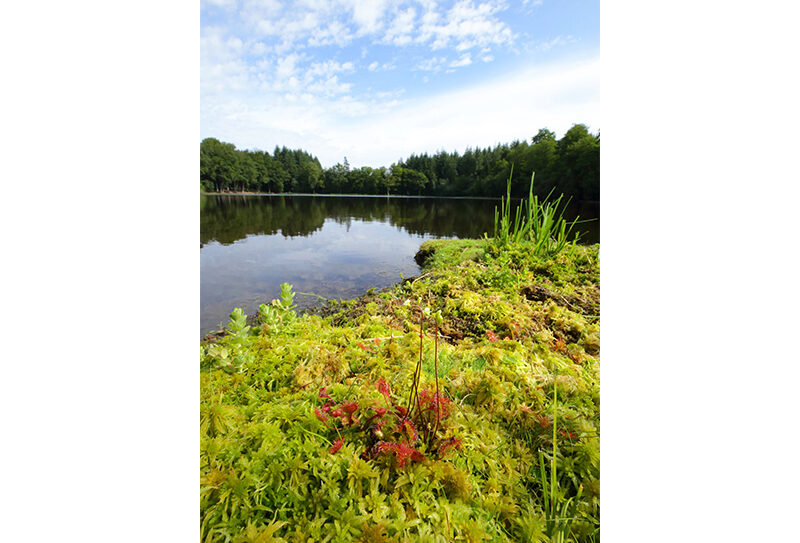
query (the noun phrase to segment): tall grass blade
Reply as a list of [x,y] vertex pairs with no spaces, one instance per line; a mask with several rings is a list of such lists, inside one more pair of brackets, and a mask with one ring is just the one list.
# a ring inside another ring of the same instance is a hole
[[544,257],[554,256],[568,247],[574,248],[580,237],[580,232],[574,231],[579,217],[569,222],[563,218],[570,199],[563,201],[563,194],[550,201],[554,188],[540,203],[538,196],[534,195],[533,185],[535,172],[531,176],[528,199],[523,199],[515,211],[512,220],[511,203],[511,181],[513,177],[513,165],[508,179],[506,195],[501,200],[500,208],[495,207],[493,238],[496,244],[503,246],[513,243],[531,242],[534,255]]

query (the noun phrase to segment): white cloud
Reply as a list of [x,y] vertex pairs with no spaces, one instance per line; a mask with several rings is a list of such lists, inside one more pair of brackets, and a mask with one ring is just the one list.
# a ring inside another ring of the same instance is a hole
[[236,6],[236,0],[202,0],[202,6],[213,6],[220,7],[228,9],[232,8]]
[[348,93],[352,87],[352,83],[340,83],[337,76],[331,76],[327,78],[318,80],[305,86],[305,89],[312,92],[329,96],[340,94]]
[[201,91],[208,93],[223,93],[227,90],[234,89],[245,89],[250,82],[249,66],[240,58],[245,45],[239,38],[226,38],[222,30],[216,27],[208,27],[203,30],[200,41],[201,55]]
[[375,97],[381,100],[391,98],[396,98],[405,93],[405,89],[400,89],[392,91],[376,92]]
[[[318,151],[321,160],[326,163],[334,157],[346,154],[354,165],[388,165],[399,157],[422,152],[434,152],[444,146],[449,150],[478,146],[485,147],[519,138],[528,139],[540,128],[546,126],[562,135],[573,123],[584,122],[596,129],[600,127],[599,106],[600,64],[598,58],[582,63],[535,68],[466,89],[445,93],[418,101],[409,101],[381,115],[370,115],[367,121],[343,122],[320,134],[327,139],[326,155]],[[393,130],[384,130],[389,125]]]
[[[269,149],[276,144],[302,148],[319,157],[325,168],[347,156],[353,166],[386,166],[412,153],[433,152],[442,148],[461,151],[470,146],[486,147],[516,139],[528,139],[540,128],[547,127],[561,135],[575,122],[585,122],[595,130],[600,128],[599,99],[600,64],[598,58],[583,62],[528,69],[468,88],[420,99],[386,96],[369,101],[335,94],[329,97],[298,93],[276,98],[274,102],[266,103],[262,100],[221,102],[211,107],[201,121],[202,136],[210,135],[236,143],[237,147]],[[318,84],[336,86],[327,77]]]
[[373,34],[381,30],[382,24],[381,19],[387,6],[387,0],[351,0],[349,3],[352,10],[352,15],[354,22],[359,26],[358,35]]
[[384,43],[400,46],[409,44],[413,41],[412,34],[415,27],[414,22],[416,15],[416,11],[413,7],[409,7],[406,11],[396,9],[394,13],[394,17],[381,41]]
[[536,46],[536,50],[544,52],[548,51],[553,48],[562,45],[573,43],[577,40],[572,35],[562,36],[558,35],[551,40],[547,41],[541,43]]
[[395,69],[396,65],[388,62],[382,64],[376,61],[374,61],[368,65],[367,69],[372,72],[381,71],[390,71]]
[[254,55],[265,55],[269,51],[269,47],[268,47],[262,42],[256,42],[250,45],[250,53]]
[[[354,62],[342,62],[331,60],[314,62],[312,56],[302,51],[294,50],[289,54],[274,55],[275,48],[268,47],[262,41],[243,42],[239,37],[227,37],[220,27],[208,27],[203,29],[201,39],[201,93],[204,104],[215,96],[241,99],[248,103],[259,98],[266,101],[274,100],[271,93],[290,93],[294,96],[303,93],[331,96],[347,93],[352,89],[352,82],[340,80],[341,74],[349,74],[355,71]],[[245,61],[246,55],[255,55],[260,58],[251,59],[249,63]]]
[[336,19],[328,23],[325,27],[316,29],[312,31],[308,44],[313,47],[334,44],[340,47],[343,47],[350,43],[355,37],[349,30],[349,28]]
[[275,72],[278,80],[285,80],[292,77],[298,73],[297,63],[302,58],[298,53],[294,53],[278,58],[276,65],[276,70]]
[[458,60],[452,61],[449,65],[449,67],[454,68],[467,66],[472,64],[471,53],[464,53]]
[[476,46],[499,45],[512,43],[513,37],[511,30],[506,24],[495,17],[496,13],[505,9],[505,5],[501,3],[484,2],[476,6],[471,0],[460,0],[442,17],[430,12],[424,16],[417,41],[424,43],[433,40],[430,45],[433,50],[449,47],[454,47],[460,51],[466,50]]
[[[238,11],[238,18],[242,31],[249,31],[248,39],[255,41],[264,38],[271,38],[277,41],[275,52],[284,52],[298,46],[315,47],[329,45],[346,46],[359,37],[370,36],[381,43],[402,46],[413,44],[426,44],[434,50],[453,47],[460,52],[478,46],[511,44],[514,37],[509,27],[497,18],[497,14],[508,8],[502,0],[485,0],[476,4],[474,0],[460,0],[444,11],[435,1],[425,0],[404,3],[390,9],[391,3],[387,0],[300,0],[283,4],[277,0],[243,0]],[[235,5],[234,0],[204,0],[205,5]]]
[[[568,128],[573,122],[596,123],[596,61],[584,65],[532,70],[501,80],[421,100],[398,89],[397,78],[382,80],[376,73],[404,66],[420,87],[438,74],[479,63],[493,62],[501,46],[512,46],[516,37],[499,16],[508,6],[501,0],[458,0],[448,8],[432,0],[394,4],[384,0],[298,0],[287,4],[272,0],[242,0],[237,11],[224,11],[229,23],[201,27],[201,134],[236,143],[238,147],[268,149],[277,144],[303,148],[319,156],[324,165],[330,165],[346,154],[355,165],[386,165],[413,152],[434,151],[444,145],[457,149],[529,137],[541,126]],[[406,58],[379,56],[388,46],[413,47]],[[560,36],[533,46],[541,51],[566,43],[573,38]],[[340,47],[333,55],[319,46]],[[224,18],[215,6],[214,17]]]
[[245,27],[249,28],[259,36],[268,36],[275,37],[284,44],[303,44],[314,47],[334,44],[343,48],[358,36],[372,35],[380,31],[383,24],[382,18],[387,6],[387,0],[302,0],[288,3],[285,7],[275,0],[245,0],[240,12],[240,18]]
[[339,72],[351,72],[354,70],[354,66],[352,62],[341,63],[331,60],[312,63],[309,69],[306,73],[306,75],[311,77],[318,76],[329,76]]
[[446,62],[446,57],[433,57],[419,63],[416,68],[418,70],[436,72],[440,71],[443,67]]
[[235,39],[226,39],[223,29],[216,27],[207,27],[203,29],[200,41],[201,57],[201,61],[210,62],[221,62],[237,60],[239,56],[241,48],[241,40]]
[[244,15],[252,17],[253,16],[279,12],[282,8],[281,2],[278,0],[243,0],[241,3],[241,9]]

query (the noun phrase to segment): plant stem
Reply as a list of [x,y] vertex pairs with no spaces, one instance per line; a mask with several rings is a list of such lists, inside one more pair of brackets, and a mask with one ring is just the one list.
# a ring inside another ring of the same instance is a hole
[[424,312],[420,306],[420,342],[419,357],[417,365],[417,370],[415,373],[414,394],[416,399],[416,405],[419,413],[421,414],[421,407],[419,401],[419,381],[421,376],[423,353],[424,321]]
[[439,391],[438,370],[438,363],[437,359],[438,349],[438,322],[436,322],[434,330],[434,364],[435,372],[436,394],[436,421],[432,436],[429,440],[429,445],[435,437],[438,430],[440,419],[440,403],[441,399]]
[[411,418],[412,413],[415,406],[422,412],[419,406],[418,391],[418,384],[421,370],[423,343],[423,336],[424,314],[421,307],[417,306],[420,311],[420,345],[419,358],[414,373],[408,401],[407,413],[407,417]]
[[556,463],[557,445],[557,379],[558,367],[555,368],[553,387],[554,385],[554,409],[553,416],[554,414],[553,429],[553,451],[551,473],[551,498],[550,502],[553,513],[554,515],[556,511],[555,506],[555,493],[557,481]]

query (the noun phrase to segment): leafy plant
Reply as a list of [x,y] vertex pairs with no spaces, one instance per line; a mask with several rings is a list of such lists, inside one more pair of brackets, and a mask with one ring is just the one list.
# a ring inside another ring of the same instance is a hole
[[228,328],[230,332],[237,336],[245,336],[250,331],[250,327],[246,323],[247,317],[241,308],[235,308],[232,312],[229,318]]
[[283,311],[287,312],[292,310],[297,306],[293,304],[294,297],[295,295],[292,289],[292,285],[285,282],[281,284],[281,291],[280,300],[277,305],[279,305]]
[[296,306],[293,302],[295,294],[292,286],[288,283],[281,283],[281,290],[280,299],[273,300],[269,305],[265,304],[260,304],[258,308],[258,321],[269,329],[275,328],[287,324],[296,318],[294,310]]
[[251,327],[246,324],[247,316],[241,308],[235,308],[230,315],[229,322],[227,326],[229,333],[220,343],[211,344],[201,348],[201,369],[220,369],[228,373],[238,373],[254,361],[255,357],[249,350],[247,346],[247,339],[250,335]]

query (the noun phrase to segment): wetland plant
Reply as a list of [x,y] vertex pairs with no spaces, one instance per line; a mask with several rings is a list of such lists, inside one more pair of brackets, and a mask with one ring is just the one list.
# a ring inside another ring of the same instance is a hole
[[258,308],[258,321],[268,329],[273,329],[278,326],[283,324],[287,324],[296,317],[294,310],[296,306],[293,302],[295,296],[292,285],[284,282],[281,286],[281,292],[280,299],[273,300],[269,305],[265,304],[260,304]]
[[[314,315],[294,316],[291,287],[285,285],[280,299],[263,305],[254,324],[240,310],[232,314],[227,334],[201,344],[201,536],[208,543],[246,541],[531,541],[599,541],[599,324],[554,301],[567,300],[563,287],[588,299],[598,280],[598,247],[577,247],[552,259],[541,259],[531,254],[530,233],[518,246],[471,241],[490,250],[481,261],[462,257],[469,248],[453,241],[434,245],[440,253],[431,255],[429,277],[369,298],[369,305],[344,307],[341,321]],[[517,285],[530,283],[537,273],[552,294],[540,300],[522,293]],[[496,268],[509,275],[501,281],[495,277]]]
[[563,543],[569,539],[572,524],[576,517],[577,510],[575,503],[580,501],[583,490],[582,486],[579,486],[577,496],[564,499],[563,491],[559,488],[557,473],[557,462],[558,445],[557,430],[558,422],[557,411],[558,403],[557,370],[553,382],[553,417],[552,452],[550,472],[549,478],[545,468],[546,462],[542,450],[538,451],[540,474],[540,482],[542,489],[543,506],[546,522],[545,532],[553,543]]
[[533,192],[534,172],[531,176],[528,199],[523,199],[517,207],[512,220],[511,199],[511,180],[513,173],[513,166],[507,184],[507,195],[501,199],[501,209],[495,208],[494,233],[493,239],[499,246],[505,246],[511,243],[531,242],[533,256],[544,257],[554,256],[569,246],[575,246],[581,234],[576,231],[570,240],[579,217],[570,222],[563,218],[568,200],[562,206],[563,194],[551,201],[552,190],[541,202]]
[[[401,405],[392,398],[390,386],[382,377],[377,380],[376,389],[384,397],[383,405],[362,406],[360,419],[357,413],[360,404],[356,401],[335,402],[324,387],[320,389],[318,397],[326,402],[323,406],[314,410],[315,416],[329,429],[335,430],[338,437],[330,449],[331,454],[336,453],[345,442],[342,431],[350,430],[351,438],[360,438],[367,444],[362,456],[365,460],[374,460],[380,457],[394,457],[398,468],[404,467],[407,462],[421,462],[426,454],[443,458],[450,449],[461,449],[461,440],[456,437],[440,437],[443,421],[453,413],[452,401],[440,390],[438,376],[438,331],[441,315],[431,317],[434,325],[434,389],[420,389],[420,380],[422,372],[424,329],[426,315],[430,315],[430,309],[415,304],[420,316],[420,346],[419,355],[411,381],[409,393],[405,406]],[[367,350],[362,343],[358,343],[361,348]]]

